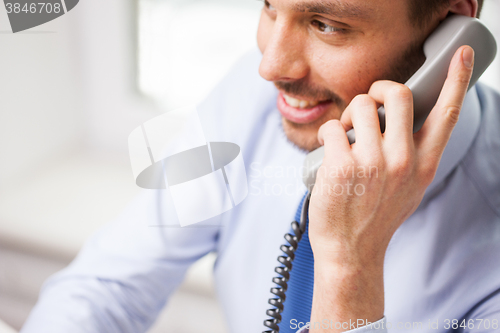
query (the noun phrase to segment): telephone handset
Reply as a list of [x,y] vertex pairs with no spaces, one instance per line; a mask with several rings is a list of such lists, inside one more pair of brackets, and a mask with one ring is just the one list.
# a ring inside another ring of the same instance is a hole
[[[422,126],[437,100],[446,79],[449,65],[454,54],[461,45],[470,45],[475,50],[475,60],[473,73],[469,85],[469,89],[473,86],[491,63],[495,57],[497,49],[495,39],[489,30],[477,19],[459,15],[451,15],[440,24],[426,40],[423,47],[426,60],[422,66],[405,84],[413,92],[414,108],[414,132],[418,131]],[[324,154],[324,147],[320,147],[307,155],[304,163],[303,182],[310,191],[315,182],[317,170],[321,166]],[[382,105],[378,110],[382,132],[385,128],[385,110]],[[354,130],[350,130],[347,135],[351,145],[355,140]]]

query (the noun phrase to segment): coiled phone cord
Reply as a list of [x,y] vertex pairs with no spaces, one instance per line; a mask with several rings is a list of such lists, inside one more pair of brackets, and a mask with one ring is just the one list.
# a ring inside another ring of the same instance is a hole
[[308,192],[305,197],[302,205],[300,223],[294,221],[291,223],[291,227],[294,234],[288,233],[284,236],[289,245],[284,244],[279,247],[285,255],[277,257],[277,259],[282,265],[276,267],[275,272],[279,274],[279,277],[275,277],[271,280],[280,287],[271,288],[271,293],[277,296],[277,298],[271,297],[268,302],[275,307],[267,310],[266,313],[271,318],[264,321],[264,326],[271,328],[262,333],[279,333],[279,327],[278,325],[281,321],[282,316],[281,315],[284,309],[284,302],[286,298],[285,292],[286,292],[288,285],[287,283],[290,278],[290,272],[292,269],[292,265],[299,242],[306,229],[307,223],[307,217],[310,198],[310,192]]

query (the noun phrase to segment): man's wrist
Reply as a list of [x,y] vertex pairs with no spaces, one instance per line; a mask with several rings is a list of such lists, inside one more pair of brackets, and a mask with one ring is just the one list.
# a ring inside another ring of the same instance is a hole
[[345,279],[361,278],[365,275],[370,278],[377,277],[383,278],[384,259],[376,258],[374,256],[366,255],[362,257],[359,255],[339,254],[331,255],[320,253],[322,254],[314,254],[314,271],[322,276],[340,282],[347,280]]
[[314,276],[314,285],[313,304],[311,316],[311,321],[320,321],[321,318],[328,318],[340,322],[357,321],[360,317],[373,323],[383,317],[384,305],[383,265],[371,265],[367,267],[344,265],[334,265],[330,262],[324,263],[315,261]]
[[310,236],[310,240],[315,262],[319,264],[317,268],[327,271],[330,270],[337,272],[344,272],[347,274],[351,274],[359,269],[375,271],[383,269],[385,254],[388,244],[382,243],[374,244],[374,241],[368,241],[358,240],[353,243],[340,240],[331,239],[315,236]]

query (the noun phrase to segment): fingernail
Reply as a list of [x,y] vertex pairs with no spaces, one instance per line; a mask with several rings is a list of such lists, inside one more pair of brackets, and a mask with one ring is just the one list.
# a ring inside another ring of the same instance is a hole
[[474,59],[474,52],[472,48],[470,47],[466,47],[468,48],[465,48],[462,54],[463,62],[466,67],[470,69],[472,67]]

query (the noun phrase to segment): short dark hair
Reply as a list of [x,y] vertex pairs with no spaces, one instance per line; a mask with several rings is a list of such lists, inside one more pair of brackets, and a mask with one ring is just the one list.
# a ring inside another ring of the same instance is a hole
[[[409,9],[410,18],[415,25],[420,26],[424,26],[436,11],[437,11],[449,3],[450,0],[410,0]],[[477,15],[478,19],[482,8],[484,0],[478,0],[478,10]]]

